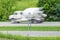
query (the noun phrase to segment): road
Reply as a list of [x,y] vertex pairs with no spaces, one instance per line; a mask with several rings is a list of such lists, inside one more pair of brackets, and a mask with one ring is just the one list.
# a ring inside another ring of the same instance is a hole
[[[0,31],[1,33],[8,34],[18,35],[29,36],[27,35],[36,37],[39,36],[43,37],[50,36],[55,36],[53,37],[58,36],[60,36],[60,31]],[[15,26],[13,27],[18,26],[28,26],[30,24],[26,23],[14,23],[14,24],[10,22],[0,22],[0,26],[2,27],[3,26]],[[60,26],[60,22],[42,22],[44,23],[36,24],[31,24],[31,26]]]
[[[39,23],[31,24],[33,26],[60,26],[60,22],[42,22],[44,23]],[[14,23],[14,24],[10,22],[0,22],[0,26],[28,26],[29,24],[30,23]]]
[[56,37],[56,36],[60,37],[60,31],[0,31],[1,33],[6,34],[19,35],[23,36],[27,36],[40,37]]

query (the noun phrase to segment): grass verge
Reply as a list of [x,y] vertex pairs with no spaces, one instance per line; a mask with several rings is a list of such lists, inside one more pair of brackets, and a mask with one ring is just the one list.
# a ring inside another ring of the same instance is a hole
[[60,40],[60,37],[32,37],[20,36],[16,35],[4,34],[0,33],[0,38],[10,39],[17,40]]
[[[60,26],[34,26],[29,28],[31,29],[29,30],[33,31],[60,31]],[[5,26],[1,27],[0,26],[0,31],[6,31],[6,30],[10,31],[8,30],[13,31],[30,31],[27,29],[29,29],[28,26],[14,26],[16,27],[10,26],[3,27]]]

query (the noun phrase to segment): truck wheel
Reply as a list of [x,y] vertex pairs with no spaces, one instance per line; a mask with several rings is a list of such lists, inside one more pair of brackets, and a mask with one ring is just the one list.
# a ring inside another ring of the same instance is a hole
[[21,22],[17,22],[15,23],[19,23]]
[[31,19],[31,23],[36,23],[36,20],[35,19]]
[[11,21],[11,23],[16,23],[14,18],[13,18],[9,21]]
[[44,21],[39,21],[41,20],[37,21],[37,23],[42,23]]
[[31,23],[34,23],[35,20],[33,19],[31,19]]

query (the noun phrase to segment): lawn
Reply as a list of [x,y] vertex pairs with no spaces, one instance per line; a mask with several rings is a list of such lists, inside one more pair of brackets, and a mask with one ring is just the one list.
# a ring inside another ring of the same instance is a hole
[[0,38],[0,40],[14,40],[14,39],[2,38]]
[[0,38],[7,39],[11,40],[9,39],[14,40],[60,40],[60,37],[33,37],[21,36],[8,34],[4,34],[0,33]]
[[2,26],[1,28],[0,26],[0,31],[4,31],[6,30],[10,31],[8,30],[13,31],[13,30],[16,31],[30,31],[28,30],[35,31],[60,31],[60,26],[35,26],[31,27],[25,26],[14,26],[16,27],[10,26]]

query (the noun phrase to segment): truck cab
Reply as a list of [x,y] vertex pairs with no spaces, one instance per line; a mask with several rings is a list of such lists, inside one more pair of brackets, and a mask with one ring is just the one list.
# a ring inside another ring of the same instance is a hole
[[13,23],[18,22],[16,23],[21,23],[19,22],[27,20],[23,15],[23,11],[16,11],[13,13],[14,14],[9,16],[9,20]]

